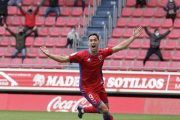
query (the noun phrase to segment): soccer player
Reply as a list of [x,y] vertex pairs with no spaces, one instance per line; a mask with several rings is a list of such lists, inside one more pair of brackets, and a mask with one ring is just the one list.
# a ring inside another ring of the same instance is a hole
[[127,40],[112,48],[98,49],[98,45],[100,44],[99,35],[95,33],[90,34],[88,37],[88,41],[87,43],[89,47],[89,49],[74,53],[68,56],[63,57],[63,56],[56,55],[50,54],[46,47],[42,47],[40,48],[44,54],[50,58],[55,60],[56,61],[64,63],[65,62],[70,62],[79,63],[80,71],[80,80],[79,87],[81,92],[84,96],[93,106],[86,107],[82,107],[80,104],[77,108],[78,110],[78,115],[80,119],[84,113],[102,113],[103,115],[103,119],[106,120],[114,120],[112,116],[109,112],[109,107],[107,95],[104,87],[103,84],[102,69],[103,63],[106,57],[112,54],[124,49],[128,46],[137,38],[141,35],[143,30],[141,26],[136,30],[134,29],[133,35]]

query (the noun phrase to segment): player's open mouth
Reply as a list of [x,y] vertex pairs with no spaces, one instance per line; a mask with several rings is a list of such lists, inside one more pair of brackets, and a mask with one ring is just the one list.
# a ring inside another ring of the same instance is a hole
[[97,46],[93,45],[92,44],[92,48],[95,48]]

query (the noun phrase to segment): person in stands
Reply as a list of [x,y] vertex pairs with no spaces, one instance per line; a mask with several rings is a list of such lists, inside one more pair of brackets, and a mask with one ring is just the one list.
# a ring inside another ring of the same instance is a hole
[[21,0],[10,0],[8,4],[8,6],[11,6],[15,4],[18,6],[16,7],[19,7],[19,3],[21,3]]
[[167,13],[166,18],[170,18],[171,16],[173,23],[176,17],[176,13],[179,8],[179,7],[174,0],[169,0],[168,2],[164,7],[164,9]]
[[143,62],[145,66],[145,63],[154,52],[158,57],[159,57],[161,61],[165,61],[164,60],[161,53],[159,48],[161,40],[161,39],[165,37],[169,34],[172,29],[171,27],[167,32],[163,34],[159,34],[159,29],[155,29],[154,33],[149,32],[146,26],[144,24],[144,28],[146,32],[150,37],[150,48],[149,48],[146,56]]
[[[85,0],[81,0],[82,4],[82,8],[84,12],[85,4]],[[77,7],[78,1],[79,0],[74,0],[74,7]]]
[[[4,22],[6,24],[6,19],[8,15],[8,9],[7,8],[8,7],[8,2],[9,0],[0,0],[0,16],[4,18]],[[1,21],[3,21],[1,20]],[[3,23],[1,22],[1,23]]]
[[[38,2],[38,5],[35,11],[32,10],[32,6],[30,6],[28,7],[28,11],[24,11],[22,8],[21,2],[19,5],[20,11],[22,14],[23,15],[25,16],[25,23],[24,32],[26,33],[29,29],[32,30],[35,25],[35,18],[38,12],[39,12],[40,2]],[[34,32],[35,33],[35,37],[38,37],[38,34],[36,29]]]
[[2,26],[2,20],[3,16],[0,16],[0,26]]
[[36,30],[36,26],[34,26],[32,30],[30,32],[26,33],[24,31],[22,28],[19,28],[19,33],[18,34],[11,31],[6,25],[5,23],[4,25],[5,29],[9,31],[16,39],[16,46],[14,51],[12,55],[12,58],[15,58],[17,54],[21,52],[22,54],[22,62],[26,57],[26,50],[25,41],[28,36],[30,36],[31,33]]
[[67,48],[69,44],[72,49],[73,43],[74,41],[75,43],[76,44],[79,40],[79,34],[75,31],[75,27],[72,27],[70,32],[68,34],[67,38],[67,42],[66,46]]
[[139,4],[142,9],[143,5],[146,5],[147,2],[145,1],[147,0],[136,0],[136,7],[137,9]]

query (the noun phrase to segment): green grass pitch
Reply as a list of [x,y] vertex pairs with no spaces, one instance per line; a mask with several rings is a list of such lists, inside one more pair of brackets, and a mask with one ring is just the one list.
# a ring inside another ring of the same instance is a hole
[[[80,120],[77,115],[77,113],[72,113],[54,112],[38,112],[20,111],[0,111],[0,120]],[[114,116],[114,120],[180,120],[180,116],[178,115],[154,115],[136,114],[111,114]],[[87,113],[83,115],[83,119],[81,120],[103,120],[101,114],[87,114]]]

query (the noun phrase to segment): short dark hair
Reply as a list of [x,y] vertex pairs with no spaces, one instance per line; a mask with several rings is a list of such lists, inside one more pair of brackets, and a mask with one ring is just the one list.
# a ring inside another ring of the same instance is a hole
[[155,34],[156,31],[160,31],[159,30],[157,27],[154,31]]
[[96,33],[92,33],[88,35],[88,39],[89,41],[89,37],[92,36],[96,36],[99,41],[99,35]]

